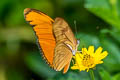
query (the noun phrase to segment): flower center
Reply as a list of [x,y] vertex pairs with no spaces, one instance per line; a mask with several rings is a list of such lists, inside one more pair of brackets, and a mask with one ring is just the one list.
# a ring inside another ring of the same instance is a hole
[[87,54],[85,54],[82,61],[82,64],[87,67],[91,67],[94,63],[94,58],[91,56]]

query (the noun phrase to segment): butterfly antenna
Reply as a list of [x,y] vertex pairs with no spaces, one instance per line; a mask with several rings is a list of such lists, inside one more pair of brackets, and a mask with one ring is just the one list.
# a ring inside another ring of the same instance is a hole
[[77,29],[76,24],[76,20],[74,20],[75,29],[76,39],[77,37]]

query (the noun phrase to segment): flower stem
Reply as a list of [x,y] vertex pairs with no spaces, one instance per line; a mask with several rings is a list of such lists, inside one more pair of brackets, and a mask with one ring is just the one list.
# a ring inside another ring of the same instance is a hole
[[91,80],[95,80],[94,73],[94,71],[92,69],[89,71],[90,73]]

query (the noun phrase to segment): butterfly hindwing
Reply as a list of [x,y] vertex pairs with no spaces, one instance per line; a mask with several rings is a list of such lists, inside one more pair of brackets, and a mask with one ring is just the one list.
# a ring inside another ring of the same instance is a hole
[[[69,48],[63,43],[58,43],[55,48],[55,52],[53,64],[53,68],[57,71],[61,71],[66,65],[70,63],[72,57],[72,53],[70,49],[69,51]],[[66,67],[68,68],[70,67]],[[69,69],[65,69],[67,70]]]

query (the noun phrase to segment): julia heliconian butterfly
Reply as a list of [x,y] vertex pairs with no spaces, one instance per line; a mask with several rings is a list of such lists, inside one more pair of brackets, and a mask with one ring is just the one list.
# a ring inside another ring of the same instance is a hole
[[29,24],[33,26],[33,29],[36,35],[38,40],[38,44],[42,51],[43,52],[41,52],[44,59],[50,67],[57,71],[61,71],[63,68],[63,73],[66,73],[68,71],[72,57],[76,53],[78,45],[79,45],[79,40],[78,42],[74,35],[72,31],[67,23],[64,19],[59,17],[55,18],[55,20],[54,20],[47,15],[40,11],[35,9],[27,8],[24,11],[24,16],[26,21],[30,23]]

